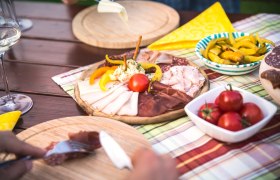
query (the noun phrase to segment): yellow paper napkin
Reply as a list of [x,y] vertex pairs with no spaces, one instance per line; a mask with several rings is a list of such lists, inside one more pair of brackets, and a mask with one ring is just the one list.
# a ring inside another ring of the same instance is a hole
[[148,46],[149,49],[154,50],[168,50],[188,48],[194,48],[199,40],[200,40],[208,35],[215,33],[224,32],[234,32],[235,30],[227,16],[223,8],[218,1],[211,6],[196,17],[184,25],[175,30],[162,38]]
[[5,113],[0,115],[0,130],[13,130],[13,129],[17,122],[21,114],[21,111],[13,111],[11,112]]

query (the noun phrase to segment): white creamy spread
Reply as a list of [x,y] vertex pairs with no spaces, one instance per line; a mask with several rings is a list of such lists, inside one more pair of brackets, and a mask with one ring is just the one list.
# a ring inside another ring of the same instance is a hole
[[127,67],[126,71],[124,65],[121,65],[116,69],[112,75],[110,75],[111,80],[118,80],[122,82],[128,82],[131,77],[135,74],[145,74],[145,70],[143,69],[141,65],[134,60],[128,60],[126,61]]

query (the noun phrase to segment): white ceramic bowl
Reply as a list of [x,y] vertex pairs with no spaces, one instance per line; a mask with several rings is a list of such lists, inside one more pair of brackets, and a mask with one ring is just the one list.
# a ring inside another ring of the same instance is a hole
[[195,124],[199,129],[215,139],[225,142],[232,143],[239,142],[245,140],[249,138],[255,134],[267,124],[276,112],[277,109],[275,105],[265,99],[251,93],[242,89],[235,87],[231,87],[235,90],[239,91],[243,97],[243,102],[253,102],[258,105],[264,114],[264,118],[259,122],[249,127],[239,131],[232,131],[224,129],[208,122],[197,115],[199,107],[206,102],[214,102],[216,97],[223,91],[225,90],[225,86],[220,86],[209,91],[201,95],[194,99],[184,107],[185,111],[189,117]]
[[[200,50],[204,50],[207,46],[208,44],[211,40],[223,37],[229,37],[229,33],[225,32],[223,33],[218,33],[210,35],[204,38],[197,43],[195,50],[196,54],[205,64],[208,68],[213,70],[222,74],[231,75],[240,75],[249,73],[255,70],[259,67],[261,61],[259,61],[247,64],[233,65],[228,65],[216,63],[210,60],[203,57]],[[233,37],[236,38],[249,35],[249,33],[239,32],[233,32]],[[266,43],[267,51],[268,52],[272,49],[270,45]]]

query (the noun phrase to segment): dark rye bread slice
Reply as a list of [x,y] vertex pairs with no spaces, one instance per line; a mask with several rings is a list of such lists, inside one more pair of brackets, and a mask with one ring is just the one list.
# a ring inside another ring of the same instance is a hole
[[[80,107],[81,107],[85,110],[88,115],[95,116],[105,117],[121,121],[130,124],[144,124],[159,123],[161,122],[173,120],[181,117],[185,115],[185,112],[183,108],[177,110],[171,111],[169,111],[160,115],[155,116],[151,117],[128,116],[110,115],[103,113],[99,111],[94,111],[89,104],[88,104],[80,98],[80,94],[79,89],[77,83],[75,86],[75,96],[76,100]],[[197,94],[196,96],[198,96],[203,93],[208,91],[209,89],[209,81],[207,76],[206,73],[195,64],[193,62],[189,61],[185,58],[179,58],[170,55],[171,59],[176,59],[180,61],[183,61],[181,60],[187,61],[187,64],[198,68],[201,74],[205,77],[205,81],[203,86]],[[81,81],[83,81],[91,75],[93,71],[94,71],[99,67],[103,65],[105,61],[103,59],[103,61],[96,63],[91,66],[87,70],[83,72],[80,78]],[[127,58],[127,59],[132,58],[133,54],[133,51],[132,51],[125,53]],[[122,59],[123,54],[120,55],[110,56],[111,59]]]

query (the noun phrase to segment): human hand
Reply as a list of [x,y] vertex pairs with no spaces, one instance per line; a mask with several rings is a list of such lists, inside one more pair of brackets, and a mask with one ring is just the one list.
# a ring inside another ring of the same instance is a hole
[[132,163],[133,161],[134,168],[128,178],[130,180],[144,180],[142,179],[149,180],[173,180],[178,179],[178,172],[176,169],[176,164],[174,159],[167,155],[158,155],[154,152],[151,150],[145,149],[141,149],[136,152],[132,158]]
[[[46,152],[42,149],[35,147],[20,140],[11,132],[9,131],[3,131],[1,132],[0,133],[0,152],[9,153],[13,153],[17,156],[24,156],[29,155],[36,158],[40,158],[43,157]],[[5,168],[1,168],[0,171],[0,177],[2,177],[6,179],[7,180],[17,179],[24,175],[24,174],[32,169],[32,161],[30,160],[21,160],[23,161],[18,161]]]
[[76,3],[80,0],[62,0],[63,3],[69,5],[71,5]]

